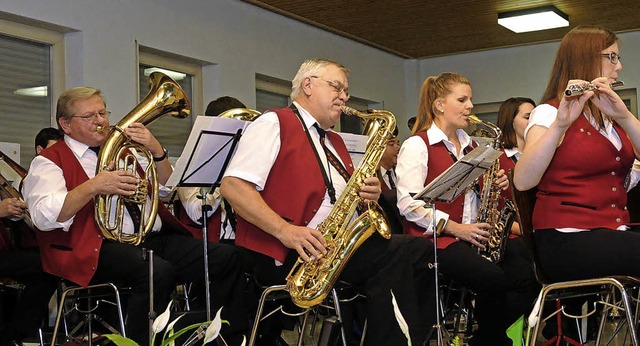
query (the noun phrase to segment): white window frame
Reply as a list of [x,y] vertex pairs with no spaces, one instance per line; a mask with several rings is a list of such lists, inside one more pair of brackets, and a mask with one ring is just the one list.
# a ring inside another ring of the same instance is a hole
[[35,42],[45,44],[50,46],[51,76],[51,88],[50,92],[52,103],[50,114],[50,122],[52,127],[57,127],[55,116],[55,105],[58,97],[64,91],[66,83],[65,74],[65,47],[63,30],[58,31],[50,30],[35,22],[31,24],[26,19],[23,23],[12,20],[0,18],[0,32],[1,34]]

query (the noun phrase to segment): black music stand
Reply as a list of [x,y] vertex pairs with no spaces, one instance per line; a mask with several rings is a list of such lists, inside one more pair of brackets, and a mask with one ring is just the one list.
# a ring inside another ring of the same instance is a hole
[[207,212],[211,207],[206,204],[206,195],[220,186],[223,175],[234,153],[238,142],[248,122],[234,119],[199,116],[196,120],[184,150],[176,165],[175,170],[166,185],[178,187],[199,187],[202,207],[202,219],[204,260],[206,311],[207,321],[211,320],[209,269],[208,264],[208,241]]
[[489,169],[500,156],[503,153],[490,147],[479,146],[464,156],[432,181],[421,191],[413,196],[414,199],[419,199],[426,202],[424,207],[432,210],[432,222],[433,238],[434,260],[433,264],[429,264],[430,268],[434,269],[435,279],[436,319],[436,325],[431,329],[436,331],[438,346],[443,346],[443,327],[441,319],[439,288],[439,275],[437,251],[437,239],[446,224],[441,219],[436,226],[436,211],[435,202],[450,203],[473,186],[478,178],[488,169]]

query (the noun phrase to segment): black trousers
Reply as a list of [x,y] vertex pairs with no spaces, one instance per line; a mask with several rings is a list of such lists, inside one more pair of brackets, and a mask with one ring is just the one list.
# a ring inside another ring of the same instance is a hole
[[[435,305],[433,272],[428,269],[428,263],[433,257],[433,245],[427,238],[402,235],[393,235],[390,240],[386,240],[376,233],[364,242],[349,261],[341,275],[340,279],[360,288],[367,298],[367,324],[366,345],[405,345],[407,341],[396,320],[393,309],[391,292],[393,292],[400,310],[408,325],[413,344],[421,345],[435,320]],[[277,267],[272,258],[250,251],[254,272],[261,284],[266,285],[283,284],[298,255],[292,250],[283,265]]]
[[[164,229],[156,234],[152,234],[139,246],[106,241],[102,245],[97,269],[91,283],[112,282],[123,284],[131,287],[132,291],[128,299],[127,320],[127,335],[141,345],[148,345],[149,281],[148,262],[144,260],[141,248],[154,250],[154,309],[159,315],[166,309],[170,295],[178,282],[192,282],[197,285],[204,285],[203,242],[188,235],[178,234]],[[235,334],[245,334],[247,329],[247,308],[245,304],[245,293],[246,281],[244,276],[245,264],[235,247],[223,244],[207,243],[209,273],[211,282],[212,318],[219,308],[223,306],[222,317],[230,322],[229,328],[222,329],[224,333],[234,339]]]
[[539,291],[540,287],[535,278],[531,261],[521,238],[509,239],[504,257],[500,264],[494,264],[481,257],[469,243],[458,241],[438,251],[440,272],[447,277],[456,281],[470,289],[477,295],[475,313],[479,328],[478,334],[474,337],[475,341],[474,345],[501,345],[510,344],[505,331],[519,316],[528,312],[531,308]]
[[13,310],[6,320],[9,321],[0,332],[0,341],[14,340],[19,341],[29,336],[36,336],[38,329],[48,314],[48,303],[57,287],[58,279],[43,272],[39,252],[35,250],[22,250],[18,251],[0,251],[0,277],[13,279],[21,283],[25,286],[19,295]]
[[595,229],[588,231],[573,233],[565,233],[552,229],[536,230],[534,237],[538,256],[543,273],[549,280],[556,281],[572,280],[592,278],[614,275],[623,275],[640,276],[640,234],[634,232],[605,229]]

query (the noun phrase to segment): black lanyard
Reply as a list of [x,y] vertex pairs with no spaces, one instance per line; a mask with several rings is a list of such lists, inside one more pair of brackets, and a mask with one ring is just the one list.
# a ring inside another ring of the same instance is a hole
[[331,204],[335,204],[336,200],[336,194],[335,189],[333,185],[330,173],[330,163],[327,157],[327,168],[326,170],[321,160],[317,149],[310,135],[310,133],[301,116],[297,108],[292,104],[289,107],[294,113],[298,118],[302,125],[308,140],[314,153],[320,168],[325,184],[327,191],[329,195]]

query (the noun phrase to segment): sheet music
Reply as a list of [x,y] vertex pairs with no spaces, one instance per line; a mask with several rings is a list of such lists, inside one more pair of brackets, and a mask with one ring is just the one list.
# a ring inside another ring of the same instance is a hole
[[367,142],[370,137],[362,135],[338,132],[344,141],[351,158],[355,167],[357,167],[364,156],[366,149]]
[[424,189],[414,196],[414,199],[428,200],[442,202],[451,202],[471,186],[476,180],[481,175],[492,166],[495,161],[504,153],[491,147],[479,146],[463,157],[451,166],[425,187]]
[[234,119],[205,116],[198,116],[194,124],[187,142],[166,185],[172,187],[179,185],[184,186],[211,186],[220,175],[223,166],[231,148],[233,138],[238,132],[242,133],[251,122]]

